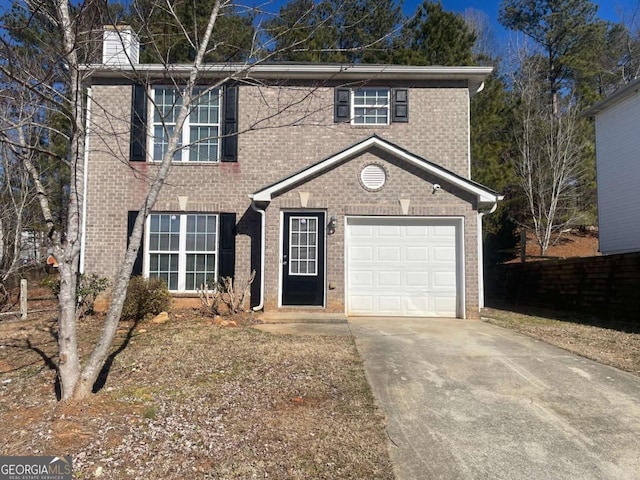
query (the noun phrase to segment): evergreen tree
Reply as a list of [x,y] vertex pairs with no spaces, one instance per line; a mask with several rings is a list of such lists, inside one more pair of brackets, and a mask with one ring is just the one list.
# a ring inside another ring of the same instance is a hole
[[339,62],[346,61],[346,57],[338,50],[339,29],[334,20],[328,4],[324,3],[317,4],[314,0],[292,0],[280,8],[279,14],[271,19],[266,24],[266,30],[271,37],[270,46],[273,52],[272,58],[277,61],[310,62]]
[[[205,0],[194,2],[186,0],[176,0],[166,3],[153,0],[136,0],[131,4],[129,21],[139,34],[141,46],[141,63],[187,63],[193,61],[202,40],[203,35],[214,0]],[[213,38],[205,57],[205,62],[241,62],[249,60],[254,51],[253,47],[255,30],[253,25],[254,15],[242,12],[236,7],[228,3],[220,9]]]
[[549,99],[556,113],[558,108],[557,95],[571,76],[571,65],[575,58],[584,54],[597,27],[596,16],[597,6],[589,0],[503,0],[499,13],[499,22],[507,28],[521,32],[530,38],[538,45],[546,63],[545,74]]
[[398,26],[402,21],[401,10],[394,0],[354,0],[347,2],[340,0],[324,0],[317,3],[312,0],[292,0],[280,9],[279,15],[268,22],[267,26],[272,39],[272,46],[275,59],[284,61],[338,62],[355,63],[387,63],[390,58],[390,48]]
[[476,37],[460,14],[443,10],[442,3],[426,0],[418,9],[410,21],[406,23],[397,42],[393,58],[394,63],[421,65],[441,65],[445,66],[462,65],[470,65],[475,64],[473,50]]

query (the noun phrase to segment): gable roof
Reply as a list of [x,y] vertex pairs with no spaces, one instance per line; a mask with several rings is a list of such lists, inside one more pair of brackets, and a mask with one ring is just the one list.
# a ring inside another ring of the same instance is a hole
[[376,135],[374,135],[340,152],[307,167],[302,170],[261,189],[248,196],[257,202],[270,202],[274,197],[287,190],[301,184],[315,176],[324,173],[342,162],[367,151],[373,148],[377,148],[408,164],[412,165],[441,179],[459,188],[476,196],[480,207],[492,207],[504,197],[498,193],[478,183],[463,177],[430,161],[416,155]]

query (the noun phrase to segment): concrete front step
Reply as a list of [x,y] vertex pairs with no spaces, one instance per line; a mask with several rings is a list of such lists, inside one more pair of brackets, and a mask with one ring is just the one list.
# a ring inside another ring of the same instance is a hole
[[259,315],[257,319],[265,323],[347,323],[347,316],[343,313],[310,312],[266,312]]

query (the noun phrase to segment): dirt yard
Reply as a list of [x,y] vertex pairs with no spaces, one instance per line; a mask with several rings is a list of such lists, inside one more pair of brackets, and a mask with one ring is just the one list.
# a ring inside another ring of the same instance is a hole
[[[0,451],[6,455],[72,455],[75,478],[136,479],[148,478],[285,479],[378,479],[393,478],[382,414],[375,405],[364,374],[363,366],[351,337],[275,336],[247,327],[221,328],[194,312],[176,312],[166,325],[122,323],[115,347],[127,346],[115,357],[105,387],[84,403],[57,403],[54,392],[56,352],[54,321],[45,319],[0,324]],[[80,321],[81,351],[86,354],[101,325],[98,317]]]
[[544,341],[582,356],[635,374],[640,376],[640,333],[632,333],[611,329],[598,327],[583,323],[581,318],[564,315],[563,319],[551,318],[554,314],[538,315],[529,315],[494,309],[483,309],[482,316],[483,320],[524,334]]

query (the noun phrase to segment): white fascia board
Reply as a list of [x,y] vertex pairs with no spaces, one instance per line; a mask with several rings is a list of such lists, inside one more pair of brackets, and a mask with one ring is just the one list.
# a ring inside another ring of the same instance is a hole
[[399,157],[403,158],[408,162],[423,170],[433,174],[460,188],[477,196],[480,203],[495,203],[504,197],[492,193],[470,182],[468,182],[444,169],[438,167],[421,161],[417,158],[391,145],[384,142],[379,142],[377,146]]
[[319,163],[265,189],[254,194],[252,197],[254,201],[263,202],[270,202],[274,194],[293,186],[316,174],[329,169],[336,164],[349,157],[357,154],[373,145],[376,138],[372,137],[342,152]]
[[296,174],[261,191],[255,193],[250,197],[256,202],[270,202],[275,194],[292,187],[315,175],[331,168],[345,159],[365,151],[374,146],[386,151],[391,154],[460,188],[465,191],[472,193],[477,196],[479,204],[492,205],[503,199],[503,195],[497,195],[459,177],[446,170],[422,161],[418,158],[384,141],[378,137],[372,137],[330,158]]
[[[362,64],[265,64],[208,64],[201,67],[199,72],[202,77],[233,77],[239,79],[246,78],[292,80],[390,80],[467,80],[475,90],[494,69],[490,67],[470,66],[445,67]],[[188,77],[192,70],[192,65],[184,64],[144,64],[111,66],[100,64],[83,65],[81,69],[91,76],[100,78],[129,77],[133,74],[162,78],[171,75]]]

